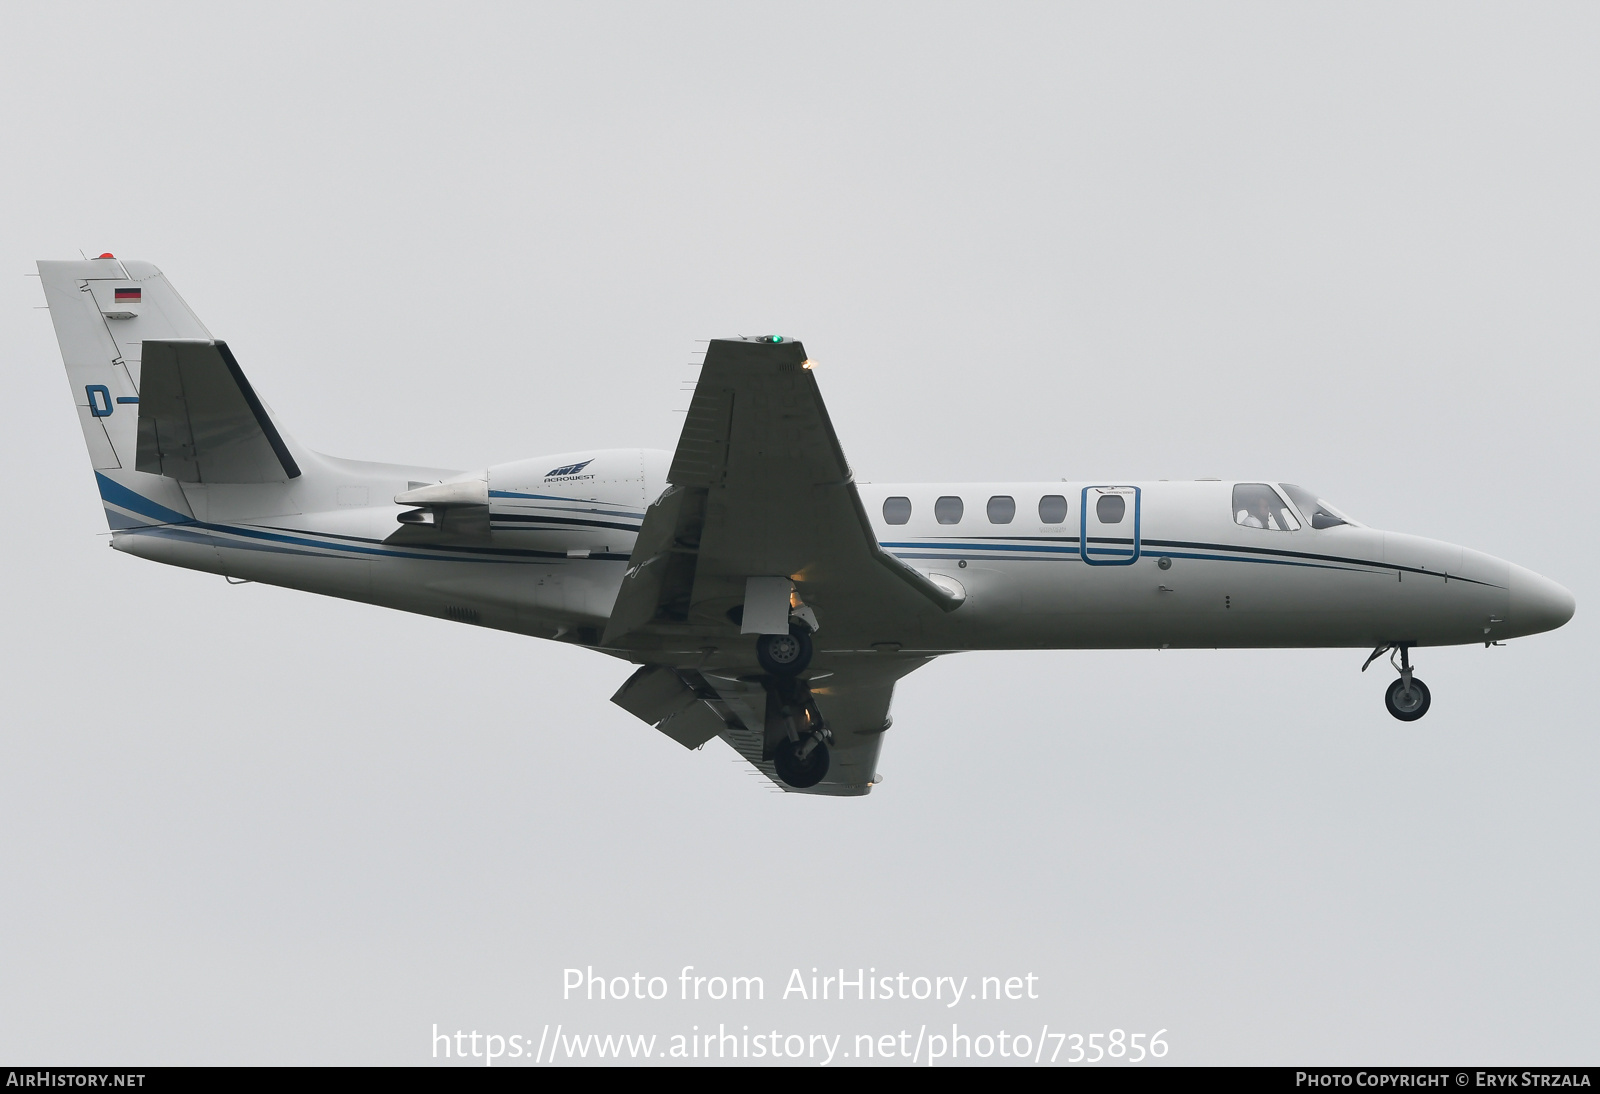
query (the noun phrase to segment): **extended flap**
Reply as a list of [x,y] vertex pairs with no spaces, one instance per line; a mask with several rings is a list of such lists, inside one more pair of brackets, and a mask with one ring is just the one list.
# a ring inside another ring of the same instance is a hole
[[723,730],[725,724],[698,697],[676,672],[665,666],[643,666],[629,678],[612,698],[612,702],[689,748],[696,748]]

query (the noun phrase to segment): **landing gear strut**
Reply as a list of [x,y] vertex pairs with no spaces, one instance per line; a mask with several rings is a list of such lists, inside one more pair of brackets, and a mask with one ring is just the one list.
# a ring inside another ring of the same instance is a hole
[[[1414,676],[1409,659],[1410,643],[1398,643],[1393,645],[1381,646],[1374,650],[1362,668],[1363,672],[1378,657],[1386,652],[1390,653],[1390,659],[1400,677],[1390,685],[1385,694],[1385,704],[1390,714],[1397,719],[1408,722],[1418,720],[1426,714],[1431,704],[1431,694],[1426,684]],[[1399,664],[1394,664],[1395,652],[1400,656]]]
[[804,789],[815,785],[827,775],[830,759],[828,745],[832,738],[831,732],[823,721],[805,681],[791,678],[769,677],[766,682],[767,700],[763,754],[774,763],[777,776],[790,787]]

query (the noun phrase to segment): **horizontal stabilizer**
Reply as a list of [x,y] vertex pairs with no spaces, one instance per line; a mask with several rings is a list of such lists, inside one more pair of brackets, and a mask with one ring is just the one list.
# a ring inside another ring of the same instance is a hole
[[297,478],[302,472],[224,341],[191,340],[144,341],[137,436],[136,470],[188,482],[223,483],[257,483]]

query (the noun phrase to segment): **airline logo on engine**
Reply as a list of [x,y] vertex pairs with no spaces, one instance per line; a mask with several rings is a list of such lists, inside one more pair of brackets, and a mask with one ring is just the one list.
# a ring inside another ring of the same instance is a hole
[[593,479],[594,475],[580,473],[592,462],[592,458],[579,463],[567,465],[550,470],[543,479],[546,484],[557,482],[579,481],[587,479]]

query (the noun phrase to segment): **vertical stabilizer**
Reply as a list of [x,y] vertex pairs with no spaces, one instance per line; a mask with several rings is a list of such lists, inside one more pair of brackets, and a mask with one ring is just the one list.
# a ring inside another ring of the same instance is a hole
[[192,521],[196,513],[187,494],[211,484],[259,484],[288,481],[301,475],[295,457],[224,343],[218,343],[154,265],[105,257],[93,260],[37,263],[89,455],[113,530]]

